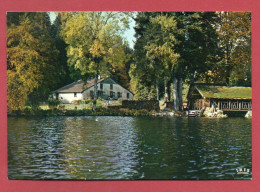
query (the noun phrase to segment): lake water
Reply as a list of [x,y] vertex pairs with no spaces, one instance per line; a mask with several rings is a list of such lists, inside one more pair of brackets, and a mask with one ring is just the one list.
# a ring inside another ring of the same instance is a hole
[[[85,180],[98,179],[176,179],[251,179],[252,158],[251,143],[251,119],[241,118],[214,119],[202,118],[135,117],[134,117],[100,117],[72,117],[8,118],[8,179],[81,179]],[[249,174],[238,174],[236,169],[245,168],[250,170]]]

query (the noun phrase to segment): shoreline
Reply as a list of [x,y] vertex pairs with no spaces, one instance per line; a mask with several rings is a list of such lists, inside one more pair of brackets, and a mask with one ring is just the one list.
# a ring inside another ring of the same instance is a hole
[[51,109],[45,110],[41,109],[37,109],[33,110],[32,109],[28,109],[17,111],[13,111],[12,113],[8,113],[6,117],[18,117],[43,116],[41,117],[50,116],[153,116],[154,111],[150,111],[143,109],[144,110],[122,109],[117,109],[119,110],[113,109],[97,108],[95,112],[89,109],[69,110]]
[[[149,111],[145,109],[139,109],[141,110],[133,109],[115,109],[101,108],[97,108],[95,112],[90,109],[66,110],[54,109],[42,110],[44,109],[31,109],[27,108],[27,109],[15,111],[12,112],[7,114],[7,117],[39,117],[60,116],[119,116],[146,117],[175,117],[196,118],[221,118],[223,117],[209,117],[204,115],[194,116],[195,117],[191,116],[188,115],[188,111],[177,112],[171,111]],[[246,116],[237,115],[235,116],[226,116],[223,118],[235,117],[244,117]],[[252,117],[248,117],[246,118],[250,118]]]

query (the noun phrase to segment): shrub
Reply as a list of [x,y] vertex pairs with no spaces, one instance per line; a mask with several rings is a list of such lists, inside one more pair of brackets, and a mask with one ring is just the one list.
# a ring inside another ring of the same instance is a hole
[[73,104],[78,105],[82,103],[82,100],[75,100],[74,99]]
[[133,100],[123,100],[122,103],[122,108],[126,108],[131,109],[140,110],[145,109],[150,111],[152,110],[159,111],[160,109],[159,105],[159,101],[157,100],[145,100],[141,101]]
[[99,101],[103,101],[104,99],[102,97],[98,97],[97,101],[98,100]]
[[60,100],[56,99],[49,99],[48,101],[48,105],[50,109],[54,109],[58,107],[57,106],[61,103]]
[[90,109],[76,110],[60,110],[56,108],[45,110],[33,108],[26,108],[23,110],[19,110],[15,111],[11,114],[9,115],[28,116],[59,116],[63,115],[70,116],[82,116],[86,115],[88,116],[92,115],[97,116],[147,116],[152,115],[152,111],[144,110],[146,109],[140,110],[123,108],[119,109],[101,108],[97,108],[94,112]]
[[87,104],[91,103],[93,101],[91,100],[84,100],[84,103]]

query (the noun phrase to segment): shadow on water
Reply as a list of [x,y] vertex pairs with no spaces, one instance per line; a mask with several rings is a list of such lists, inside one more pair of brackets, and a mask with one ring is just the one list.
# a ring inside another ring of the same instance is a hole
[[48,117],[44,118],[8,118],[8,179],[133,179],[250,179],[252,175],[239,175],[235,172],[237,168],[247,168],[251,170],[251,120],[243,118],[211,119],[203,118],[178,118],[124,117]]
[[[136,120],[136,127],[140,127],[138,134],[139,146],[140,152],[138,153],[139,157],[138,167],[135,168],[138,174],[134,178],[141,179],[226,179],[245,178],[250,178],[252,175],[240,177],[236,172],[236,168],[243,167],[251,169],[251,137],[250,126],[247,127],[248,121],[240,118],[232,120],[233,127],[228,120],[221,119],[183,118],[163,118],[155,122],[148,119],[145,123],[143,119]],[[246,123],[241,124],[246,126],[248,131],[243,130],[240,123],[246,121]],[[245,147],[239,145],[243,142]]]
[[247,112],[248,111],[224,111],[224,114],[227,114],[229,118],[230,117],[245,117],[245,116]]

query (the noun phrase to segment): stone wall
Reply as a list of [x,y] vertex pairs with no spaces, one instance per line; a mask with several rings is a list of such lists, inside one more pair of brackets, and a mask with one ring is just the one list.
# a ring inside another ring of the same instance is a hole
[[147,100],[143,101],[131,100],[123,100],[122,103],[122,108],[135,109],[145,109],[150,111],[152,110],[159,111],[160,109],[159,105],[159,101],[157,100]]

